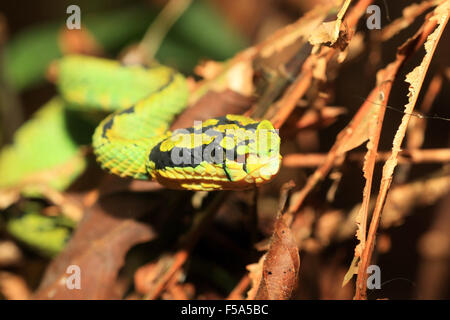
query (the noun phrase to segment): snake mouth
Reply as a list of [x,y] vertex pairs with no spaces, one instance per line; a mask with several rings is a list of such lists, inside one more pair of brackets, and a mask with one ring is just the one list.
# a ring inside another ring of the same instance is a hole
[[269,179],[271,179],[278,174],[281,164],[282,156],[279,154],[276,156],[269,157],[265,165],[261,168],[260,173],[261,176],[265,177],[269,177]]
[[258,158],[258,163],[255,165],[246,165],[250,168],[247,173],[246,179],[248,183],[253,183],[257,185],[263,184],[271,181],[278,173],[281,166],[281,162],[282,156],[279,154],[276,155]]

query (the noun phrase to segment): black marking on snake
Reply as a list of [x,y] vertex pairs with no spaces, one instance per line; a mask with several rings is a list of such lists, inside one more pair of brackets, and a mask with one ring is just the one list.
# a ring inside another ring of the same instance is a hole
[[[230,175],[226,166],[226,161],[223,161],[222,166],[223,171],[225,172],[226,176],[229,181],[232,181],[232,179]],[[223,159],[226,159],[226,151],[227,150],[223,149]]]
[[243,171],[247,173],[247,174],[249,173],[247,167],[247,156],[245,156],[243,166]]
[[169,81],[168,79],[167,83],[160,87],[155,91],[151,93],[152,96],[154,93],[158,93],[162,91],[171,85],[172,83],[175,79],[175,72],[173,69],[170,73],[169,77]]
[[[237,150],[239,146],[255,143],[256,138],[247,138],[238,142],[233,148],[227,149],[223,148],[220,144],[225,136],[230,136],[235,137],[231,130],[227,135],[227,130],[224,132],[214,129],[218,126],[223,125],[236,125],[238,130],[247,130],[255,133],[260,122],[251,123],[243,126],[238,120],[231,120],[225,117],[215,118],[217,122],[211,125],[200,127],[191,127],[175,131],[172,135],[181,134],[200,134],[204,133],[214,138],[211,142],[203,144],[194,148],[174,147],[168,151],[161,151],[161,144],[171,137],[165,139],[159,142],[150,152],[148,157],[155,165],[155,170],[163,170],[167,168],[172,168],[176,167],[181,168],[191,167],[195,170],[203,161],[213,164],[220,165],[224,171],[226,176],[229,181],[233,181],[226,164],[228,160],[243,164],[242,169],[248,174],[247,161],[247,154],[238,154]],[[173,159],[178,160],[176,164]]]
[[[106,132],[113,127],[114,121],[115,116],[126,114],[131,114],[135,112],[135,105],[134,105],[130,107],[120,111],[114,114],[111,117],[103,126],[102,131],[102,137],[106,139],[107,139]],[[167,83],[160,87],[155,91],[150,93],[147,97],[141,100],[140,101],[144,100],[153,95],[162,91],[168,87],[174,81],[175,77],[175,70],[170,73],[169,79]]]
[[102,137],[106,139],[107,139],[106,132],[107,134],[107,130],[111,129],[114,123],[114,117],[112,117],[103,125],[102,130]]
[[135,112],[135,105],[132,106],[127,108],[117,113],[116,115],[131,114]]
[[[149,160],[155,163],[155,170],[161,170],[167,168],[179,167],[183,168],[188,167],[196,168],[202,161],[213,164],[218,164],[226,167],[226,160],[245,163],[246,159],[245,155],[238,155],[237,150],[237,146],[253,143],[254,139],[247,139],[238,143],[233,149],[224,149],[220,144],[222,140],[221,135],[208,144],[203,144],[200,146],[193,148],[175,147],[168,151],[161,151],[161,145],[166,139],[160,142],[150,151]],[[180,163],[175,163],[172,159],[172,155],[179,155]]]
[[131,114],[135,112],[135,107],[134,105],[130,107],[118,112],[112,116],[111,117],[103,126],[102,129],[102,137],[106,139],[107,139],[106,132],[107,134],[107,130],[111,129],[113,127],[115,116],[126,114]]
[[232,181],[232,179],[227,169],[225,162],[223,162],[222,167],[226,175],[228,180],[231,181]]
[[106,139],[107,139],[106,132],[109,130],[113,127],[114,123],[115,116],[125,114],[129,114],[134,113],[135,109],[133,108],[136,106],[133,106],[119,112],[113,116],[103,125],[102,130],[102,137]]
[[[205,133],[211,136],[214,135],[219,135],[224,133],[213,128],[222,125],[236,125],[238,130],[241,129],[246,130],[255,131],[260,123],[259,122],[251,123],[246,125],[242,125],[239,121],[235,120],[229,120],[226,115],[222,117],[214,118],[214,120],[218,120],[218,122],[214,124],[206,126],[198,127],[192,127],[174,130],[174,134],[178,131],[185,133]],[[232,130],[231,128],[227,130]]]

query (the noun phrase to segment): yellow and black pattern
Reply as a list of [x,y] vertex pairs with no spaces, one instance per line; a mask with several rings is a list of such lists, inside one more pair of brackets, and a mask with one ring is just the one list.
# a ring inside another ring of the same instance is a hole
[[153,178],[165,185],[176,188],[199,190],[243,189],[261,184],[270,180],[278,171],[281,159],[279,152],[279,136],[269,121],[258,122],[246,117],[233,115],[228,115],[220,118],[210,119],[197,126],[176,131],[171,135],[158,143],[150,152],[147,167]]
[[169,68],[162,66],[149,67],[137,66],[124,66],[117,62],[103,59],[79,56],[66,56],[60,63],[59,87],[63,98],[73,106],[89,110],[111,110],[115,112],[104,119],[96,129],[93,138],[94,153],[103,168],[116,175],[138,179],[153,179],[170,188],[180,189],[203,190],[246,189],[268,182],[278,173],[282,157],[279,152],[280,138],[270,122],[266,120],[258,121],[239,115],[229,115],[196,123],[190,128],[177,130],[172,133],[168,131],[171,121],[187,106],[188,90],[185,78],[180,74]]

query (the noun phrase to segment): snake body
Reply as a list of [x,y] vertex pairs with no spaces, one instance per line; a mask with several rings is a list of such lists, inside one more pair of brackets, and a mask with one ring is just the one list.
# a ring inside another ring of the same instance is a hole
[[280,138],[269,120],[258,121],[239,115],[227,115],[223,117],[210,119],[197,124],[190,128],[176,130],[172,133],[168,130],[172,121],[187,106],[188,90],[185,78],[173,69],[160,65],[149,67],[138,65],[125,66],[116,61],[70,54],[59,61],[58,85],[61,94],[71,107],[79,110],[112,112],[96,127],[92,143],[96,157],[102,168],[116,175],[138,179],[153,179],[165,186],[175,189],[203,190],[246,189],[268,182],[276,175],[280,167],[281,157],[279,150]]

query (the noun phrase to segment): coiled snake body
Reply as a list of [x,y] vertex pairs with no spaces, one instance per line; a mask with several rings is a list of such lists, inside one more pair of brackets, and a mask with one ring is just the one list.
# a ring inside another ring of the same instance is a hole
[[62,96],[73,108],[88,110],[101,110],[113,113],[106,117],[97,127],[93,136],[93,148],[98,161],[103,168],[116,175],[138,179],[153,179],[170,188],[179,189],[202,190],[246,189],[268,182],[276,175],[280,167],[281,157],[279,151],[280,138],[270,122],[265,120],[259,122],[241,115],[229,115],[204,121],[186,129],[168,131],[172,120],[187,106],[188,90],[185,78],[179,73],[165,66],[144,67],[136,65],[124,66],[116,61],[76,55],[64,57],[59,63],[58,85]]

